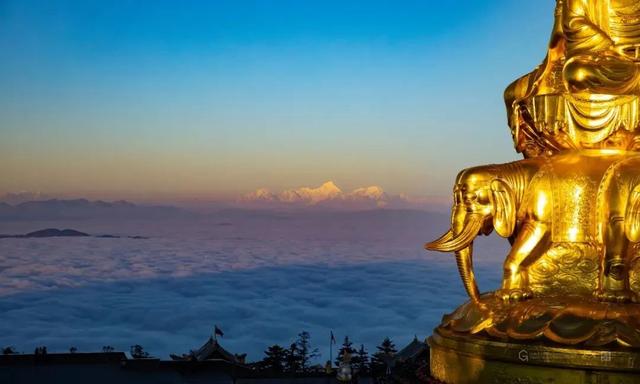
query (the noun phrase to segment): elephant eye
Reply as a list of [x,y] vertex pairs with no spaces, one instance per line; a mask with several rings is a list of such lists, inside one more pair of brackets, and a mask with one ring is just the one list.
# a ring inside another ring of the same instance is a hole
[[464,201],[468,203],[475,202],[477,199],[477,195],[473,193],[466,193],[468,194],[464,194]]

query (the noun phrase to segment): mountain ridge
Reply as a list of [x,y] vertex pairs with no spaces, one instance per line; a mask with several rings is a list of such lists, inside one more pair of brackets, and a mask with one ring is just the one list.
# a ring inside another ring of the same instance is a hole
[[97,235],[93,235],[72,229],[67,229],[48,228],[40,230],[34,231],[24,234],[16,234],[12,235],[6,234],[0,234],[0,239],[10,238],[14,239],[37,238],[66,237],[90,237],[103,238],[116,239],[120,238],[139,239],[147,239],[147,237],[141,236],[124,236],[107,234]]
[[284,190],[279,193],[275,193],[266,188],[260,188],[255,191],[243,195],[236,201],[240,204],[259,205],[277,205],[290,206],[348,208],[357,208],[361,209],[372,208],[385,208],[391,206],[404,208],[411,206],[411,201],[407,196],[401,195],[393,196],[386,193],[382,187],[375,185],[360,187],[348,192],[343,191],[332,181],[327,181],[317,187],[303,187]]
[[53,199],[22,202],[15,205],[0,202],[0,220],[41,220],[64,219],[111,218],[125,219],[140,218],[180,217],[194,214],[173,206],[138,205],[124,200],[109,202],[100,200],[92,201],[82,198],[78,199]]

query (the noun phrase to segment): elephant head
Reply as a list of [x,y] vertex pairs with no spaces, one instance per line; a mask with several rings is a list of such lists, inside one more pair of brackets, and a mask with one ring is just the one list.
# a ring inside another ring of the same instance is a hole
[[473,272],[473,240],[480,234],[489,235],[494,228],[501,237],[511,237],[516,224],[516,197],[513,189],[501,174],[499,166],[485,166],[472,168],[462,171],[457,177],[454,189],[454,204],[452,210],[450,230],[438,239],[425,245],[425,249],[443,252],[455,252],[458,269],[466,290],[472,300],[477,301],[479,297],[479,293]]

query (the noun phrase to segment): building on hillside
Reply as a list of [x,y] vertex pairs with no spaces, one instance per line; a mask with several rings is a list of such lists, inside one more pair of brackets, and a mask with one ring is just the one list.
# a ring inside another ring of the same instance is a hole
[[[270,374],[256,369],[255,364],[245,364],[245,355],[234,354],[222,347],[216,338],[210,337],[201,347],[181,356],[171,355],[171,360],[161,360],[157,358],[130,358],[125,353],[112,351],[97,353],[60,353],[14,354],[0,355],[0,383],[30,383],[63,382],[67,384],[85,383],[100,384],[122,383],[141,384],[162,382],[168,384],[193,384],[197,383],[220,384],[339,384],[335,372],[327,374],[321,365],[313,367],[308,372],[292,374],[288,373]],[[403,383],[414,383],[423,382],[422,371],[428,372],[428,359],[429,351],[426,343],[415,339],[390,358],[391,376]],[[376,378],[367,376],[354,379],[359,384],[369,384],[376,382]]]
[[233,354],[222,347],[217,340],[217,339],[212,336],[199,349],[190,351],[189,353],[181,355],[170,354],[171,359],[175,361],[195,361],[200,362],[210,360],[222,360],[234,364],[245,365],[246,354]]
[[412,341],[393,356],[392,368],[392,375],[395,382],[404,383],[420,383],[428,381],[429,373],[429,367],[430,351],[426,341],[420,341],[416,336]]
[[427,360],[429,355],[429,349],[428,345],[425,341],[421,341],[414,335],[414,339],[406,346],[394,355],[394,360],[395,364],[403,363],[410,361],[423,360],[426,354]]

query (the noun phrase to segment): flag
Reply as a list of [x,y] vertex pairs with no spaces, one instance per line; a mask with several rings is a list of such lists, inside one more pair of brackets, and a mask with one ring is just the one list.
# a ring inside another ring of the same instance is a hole
[[331,345],[332,344],[336,344],[336,340],[332,331],[330,331],[331,340],[330,338]]
[[217,325],[214,325],[214,334],[215,336],[220,335],[218,336],[223,337],[224,335],[224,334],[220,328],[219,329]]

